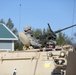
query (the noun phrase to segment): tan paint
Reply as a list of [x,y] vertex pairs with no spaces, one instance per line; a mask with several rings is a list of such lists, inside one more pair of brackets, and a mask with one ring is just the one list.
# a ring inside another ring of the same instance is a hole
[[[51,75],[52,72],[55,67],[55,65],[54,61],[52,57],[51,58],[50,56],[48,60],[47,53],[51,53],[49,52],[38,52],[38,49],[37,51],[33,50],[35,51],[27,51],[13,52],[0,52],[0,75],[13,75],[13,71],[15,67],[17,70],[17,74],[15,75]],[[54,53],[56,56],[56,52],[54,51],[52,52],[54,56]],[[59,51],[57,55],[61,52]]]
[[23,32],[19,32],[19,35],[18,33],[20,41],[26,46],[30,46],[30,42],[28,38]]
[[[29,48],[27,50],[23,51],[7,52],[0,52],[0,75],[13,75],[13,72],[16,67],[17,73],[16,75],[52,75],[53,70],[57,67],[61,68],[62,66],[67,65],[67,61],[66,57],[62,58],[59,58],[60,54],[61,51],[65,51],[66,55],[67,56],[68,56],[68,52],[70,51],[74,51],[73,50],[72,46],[70,49],[69,46],[67,51],[66,47],[56,47],[55,49],[52,49],[52,51],[46,51],[46,48],[41,49],[44,51],[40,51],[39,49],[31,49],[30,47],[30,43],[27,37],[24,33],[20,32],[19,35],[20,41],[25,45],[23,46],[28,46]],[[54,59],[58,59],[59,60],[64,59],[65,61],[66,62],[62,65],[57,65],[54,61]],[[59,49],[60,48],[60,51],[56,51],[56,49]],[[66,69],[65,72],[66,74]]]

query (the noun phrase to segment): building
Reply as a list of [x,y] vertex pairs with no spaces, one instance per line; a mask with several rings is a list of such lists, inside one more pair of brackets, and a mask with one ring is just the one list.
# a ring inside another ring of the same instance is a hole
[[3,51],[14,51],[14,41],[19,39],[17,37],[5,24],[1,23],[0,24],[0,50]]

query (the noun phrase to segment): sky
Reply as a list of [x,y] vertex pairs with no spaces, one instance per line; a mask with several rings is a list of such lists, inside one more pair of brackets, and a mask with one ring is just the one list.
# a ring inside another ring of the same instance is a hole
[[[70,26],[74,24],[76,24],[76,0],[0,0],[0,19],[4,19],[5,22],[7,22],[10,17],[13,23],[14,23],[14,27],[18,29],[19,33],[21,31],[23,31],[23,27],[26,25],[28,25],[32,27],[34,29],[44,29],[45,27],[45,30],[48,26],[47,23],[49,23],[52,29],[55,31],[59,29],[60,29]],[[72,37],[72,36],[76,31],[76,27],[74,27],[72,28],[64,31],[62,32],[68,35],[68,36]]]

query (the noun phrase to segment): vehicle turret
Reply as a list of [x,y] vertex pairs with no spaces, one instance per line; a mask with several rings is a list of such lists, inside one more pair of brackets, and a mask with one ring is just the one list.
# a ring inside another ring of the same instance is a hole
[[57,35],[56,34],[60,32],[73,27],[76,26],[76,24],[74,25],[69,26],[62,29],[61,29],[54,31],[52,30],[49,23],[48,24],[49,30],[50,32],[46,34],[45,32],[45,34],[38,37],[40,40],[45,40],[45,37],[49,42],[49,40],[56,41],[57,37]]

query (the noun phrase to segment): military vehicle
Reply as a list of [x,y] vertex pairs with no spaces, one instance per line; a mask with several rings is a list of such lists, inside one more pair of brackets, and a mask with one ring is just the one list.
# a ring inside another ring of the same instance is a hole
[[[22,43],[24,44],[23,49],[23,51],[14,51],[10,52],[12,51],[6,52],[0,52],[0,75],[66,75],[67,73],[67,69],[66,71],[67,67],[67,62],[68,64],[67,60],[69,52],[73,52],[74,50],[73,46],[69,45],[63,46],[56,46],[55,48],[45,47],[38,49],[34,49],[30,44],[30,42],[27,36],[22,32],[19,33],[19,38]],[[65,28],[61,30],[59,30],[59,32],[68,28],[70,28],[68,27],[66,28]],[[74,26],[69,26],[71,27],[76,26],[76,25],[72,25]],[[53,33],[52,31],[51,33]]]

